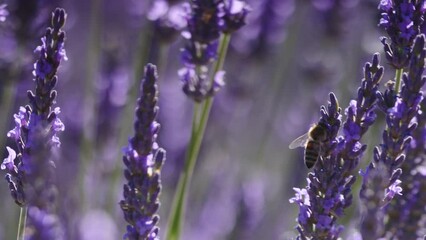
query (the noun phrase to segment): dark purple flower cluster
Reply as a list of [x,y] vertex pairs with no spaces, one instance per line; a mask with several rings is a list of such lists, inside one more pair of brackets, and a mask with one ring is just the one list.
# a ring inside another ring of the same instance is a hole
[[224,0],[219,7],[220,11],[218,14],[219,17],[221,17],[219,21],[219,26],[222,32],[226,34],[230,34],[238,30],[246,24],[246,17],[249,12],[249,8],[245,2],[240,0]]
[[374,122],[376,118],[375,110],[378,99],[378,89],[379,83],[383,75],[383,67],[379,66],[378,54],[374,54],[372,63],[366,63],[364,71],[364,78],[358,91],[357,99],[350,102],[350,106],[346,110],[347,119],[343,126],[343,136],[337,137],[341,121],[340,108],[338,108],[337,100],[333,94],[330,95],[330,101],[327,112],[323,106],[321,111],[322,115],[319,124],[327,126],[327,140],[322,143],[321,158],[316,165],[313,172],[308,174],[308,186],[304,189],[296,189],[296,197],[289,201],[299,203],[299,212],[298,223],[299,239],[337,239],[343,227],[336,224],[338,217],[342,216],[346,208],[351,205],[352,201],[351,187],[355,180],[353,173],[367,146],[360,143],[360,139]]
[[[405,154],[411,143],[413,133],[418,124],[416,116],[418,115],[423,97],[421,90],[426,80],[423,74],[424,69],[426,52],[425,45],[425,35],[420,35],[416,37],[414,45],[411,51],[408,73],[404,73],[402,78],[403,84],[401,91],[396,98],[395,105],[387,110],[386,114],[386,128],[383,133],[381,146],[374,149],[374,161],[370,163],[365,173],[363,173],[363,186],[360,195],[365,204],[368,211],[383,215],[386,211],[383,207],[387,205],[396,195],[402,195],[401,181],[400,177],[402,173],[401,165],[403,164],[406,158]],[[384,195],[377,194],[370,195],[371,189],[383,188]],[[376,237],[382,237],[385,233],[377,233]],[[412,171],[416,169],[407,169],[407,171]],[[385,211],[384,213],[378,213],[381,211]],[[380,218],[376,220],[382,221]]]
[[336,239],[340,231],[340,227],[335,228],[335,212],[341,205],[340,191],[336,192],[331,191],[331,187],[341,187],[332,182],[333,176],[326,174],[326,170],[319,167],[329,163],[328,160],[331,152],[335,150],[336,146],[336,137],[341,124],[341,110],[338,105],[335,95],[331,92],[328,107],[321,106],[321,118],[319,123],[326,128],[327,135],[323,145],[323,159],[319,160],[315,166],[314,171],[308,175],[308,186],[304,189],[293,188],[296,192],[296,196],[289,201],[299,205],[299,215],[297,220],[299,224],[296,229],[299,231],[299,239]]
[[[17,144],[19,155],[12,149],[8,147],[9,157],[4,160],[1,168],[7,170],[6,178],[13,198],[19,206],[27,206],[40,214],[49,215],[53,213],[55,193],[54,178],[54,166],[52,154],[52,148],[61,146],[57,133],[64,130],[64,125],[58,117],[60,111],[59,107],[53,108],[57,94],[54,88],[57,82],[56,74],[61,61],[66,58],[64,46],[65,34],[62,30],[66,19],[66,12],[62,9],[56,9],[52,15],[52,28],[48,28],[42,40],[42,45],[36,48],[39,57],[35,64],[33,73],[36,86],[35,93],[28,91],[28,96],[30,104],[25,107],[21,107],[19,113],[14,115],[16,127],[6,135],[13,139]],[[36,239],[36,236],[47,230],[48,226],[41,226],[44,224],[52,224],[42,220],[37,226],[37,220],[32,218],[32,214],[28,214],[28,226],[33,229],[27,239]],[[58,235],[42,239],[60,239]]]
[[165,160],[165,151],[159,147],[156,141],[158,131],[160,126],[156,119],[158,112],[157,99],[158,101],[157,78],[157,71],[154,65],[148,64],[145,69],[145,75],[141,85],[141,96],[138,100],[138,104],[136,110],[136,119],[134,125],[135,135],[129,141],[129,145],[124,151],[123,161],[126,167],[124,171],[124,175],[127,181],[123,189],[124,200],[119,201],[125,219],[128,223],[127,232],[124,236],[124,239],[134,240],[143,239],[159,239],[157,224],[159,220],[157,213],[160,205],[159,196],[161,188],[160,175],[161,168]]
[[182,50],[182,62],[186,66],[179,71],[179,75],[183,83],[183,92],[197,102],[201,102],[206,98],[211,96],[224,85],[223,78],[224,74],[222,72],[215,75],[212,83],[209,82],[208,64],[212,62],[217,58],[218,42],[221,33],[229,34],[237,30],[245,24],[245,18],[248,12],[248,7],[244,2],[237,0],[193,0],[189,7],[187,4],[187,30],[181,34],[188,40],[186,46]]
[[[426,107],[426,101],[424,98],[421,103],[421,113],[417,114],[416,120],[418,127],[413,131],[411,143],[406,150],[406,157],[404,162],[401,166],[402,172],[400,176],[402,193],[404,193],[386,206],[386,213],[392,221],[389,221],[384,225],[390,237],[401,239],[419,239],[425,234],[424,223],[422,219],[426,214],[424,210],[424,204],[426,201],[426,173],[425,169],[426,159],[426,119],[425,115]],[[423,232],[419,231],[423,228]]]
[[385,29],[391,41],[389,44],[383,36],[382,41],[384,46],[384,50],[388,61],[395,69],[401,69],[407,66],[411,53],[410,54],[411,47],[415,38],[420,32],[420,28],[424,20],[424,14],[426,11],[426,5],[424,0],[380,0],[379,9],[381,12],[381,19],[379,25]]

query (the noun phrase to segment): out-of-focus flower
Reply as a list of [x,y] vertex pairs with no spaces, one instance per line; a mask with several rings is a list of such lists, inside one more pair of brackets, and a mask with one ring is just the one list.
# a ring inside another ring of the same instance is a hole
[[217,54],[218,42],[220,35],[220,23],[221,19],[220,12],[221,1],[215,0],[211,0],[205,1],[197,0],[191,2],[191,4],[186,5],[187,19],[187,30],[182,33],[182,36],[188,40],[186,46],[181,51],[181,57],[185,66],[185,67],[178,71],[180,78],[183,83],[183,90],[186,95],[197,102],[203,101],[206,97],[211,96],[213,92],[209,82],[207,64],[213,62],[216,58]]
[[64,236],[64,232],[62,226],[58,223],[60,222],[57,216],[44,210],[34,206],[30,206],[28,210],[28,225],[32,227],[33,229],[37,229],[37,231],[31,231],[31,229],[28,229],[29,235],[24,239],[33,240],[46,239],[57,240],[61,240],[65,239]]
[[147,18],[154,23],[154,29],[158,36],[161,41],[168,42],[172,41],[178,33],[186,27],[187,23],[185,17],[185,9],[184,4],[172,4],[164,0],[158,0],[154,1],[150,10],[147,14]]
[[186,95],[197,102],[201,102],[208,97],[212,96],[224,85],[223,77],[224,73],[217,73],[213,77],[213,81],[209,83],[209,74],[207,65],[217,59],[218,44],[218,40],[221,34],[230,34],[243,26],[249,9],[245,2],[237,0],[209,0],[205,1],[199,0],[193,0],[190,5],[186,5],[187,17],[187,30],[182,32],[182,36],[187,40],[187,44],[181,51],[181,58],[185,67],[181,69],[178,73],[183,84],[183,90]]
[[14,115],[16,127],[8,133],[8,136],[16,141],[19,153],[13,163],[10,158],[4,162],[7,172],[6,176],[12,196],[19,206],[29,206],[27,226],[27,239],[62,239],[63,235],[62,231],[55,231],[56,235],[45,232],[51,230],[51,226],[56,219],[48,216],[54,215],[55,186],[53,180],[54,173],[53,168],[52,147],[58,147],[60,143],[56,133],[64,130],[64,126],[58,117],[60,111],[58,107],[53,109],[57,93],[54,89],[57,82],[56,74],[61,61],[66,58],[64,47],[65,34],[62,30],[66,19],[66,12],[62,9],[56,9],[52,15],[51,28],[47,28],[45,35],[42,39],[42,44],[34,51],[40,55],[34,66],[33,74],[36,85],[35,93],[28,91],[29,105],[25,107],[21,107],[19,113]]
[[415,38],[420,32],[420,28],[423,24],[426,7],[424,0],[380,0],[379,9],[381,13],[381,17],[379,25],[385,29],[390,39],[390,44],[385,37],[382,38],[382,42],[384,46],[384,50],[388,61],[394,68],[399,69],[406,67],[409,61],[411,53],[411,47]]
[[359,4],[359,0],[348,1],[342,0],[311,0],[312,4],[319,13],[318,19],[321,24],[318,25],[321,27],[325,27],[326,37],[339,37],[345,34],[350,28],[347,27],[350,20],[354,18],[354,13],[356,13],[355,7]]
[[[381,146],[374,149],[374,159],[363,176],[363,185],[360,195],[367,211],[364,221],[369,222],[370,228],[375,228],[375,237],[383,237],[387,236],[386,229],[382,232],[376,231],[384,227],[374,227],[383,225],[383,218],[373,217],[378,215],[383,216],[387,213],[386,208],[382,209],[383,207],[388,205],[391,200],[398,195],[404,195],[405,190],[401,188],[401,182],[400,177],[402,173],[401,166],[404,162],[406,158],[405,152],[409,147],[412,140],[412,135],[417,126],[416,117],[418,115],[423,95],[421,91],[426,79],[423,75],[426,54],[425,43],[425,35],[419,35],[415,40],[411,53],[408,72],[403,74],[403,86],[396,98],[395,105],[387,110],[386,121],[386,128],[383,133]],[[361,234],[371,237],[369,232]],[[371,226],[375,220],[376,222],[375,226]],[[377,176],[380,176],[380,180],[377,180]],[[369,194],[374,190],[375,194]],[[406,169],[409,171],[415,170],[413,169]],[[380,101],[383,101],[383,96]],[[379,188],[383,190],[378,191]]]
[[219,15],[223,18],[218,22],[222,32],[229,34],[240,29],[240,28],[246,24],[246,17],[250,10],[246,2],[238,0],[224,0],[220,6],[220,10]]
[[262,55],[271,45],[275,45],[282,42],[285,37],[286,30],[285,28],[289,18],[292,16],[295,6],[294,0],[247,0],[253,10],[247,17],[248,25],[237,32],[235,39],[236,44],[232,44],[234,48],[243,53],[249,55]]
[[334,94],[330,94],[330,101],[327,109],[323,106],[321,109],[321,118],[318,124],[325,126],[327,133],[326,140],[321,143],[321,156],[318,160],[314,168],[314,172],[308,174],[308,186],[303,189],[296,189],[296,197],[290,200],[299,205],[299,213],[297,230],[299,231],[299,239],[338,239],[340,232],[343,230],[343,226],[337,225],[336,220],[343,215],[345,209],[351,205],[352,199],[351,187],[355,180],[353,172],[365,150],[367,145],[361,145],[360,140],[363,135],[373,123],[376,117],[374,111],[376,107],[378,89],[379,83],[383,75],[383,67],[379,66],[378,54],[374,55],[372,63],[366,63],[364,71],[364,78],[361,83],[356,100],[352,100],[349,107],[346,110],[347,119],[343,126],[343,136],[337,137],[341,121],[340,109]]
[[4,22],[9,14],[8,10],[6,9],[7,5],[8,4],[1,4],[0,7],[0,22]]
[[141,239],[159,239],[158,234],[159,229],[157,226],[159,219],[157,212],[160,205],[159,196],[161,188],[160,175],[161,168],[165,160],[165,151],[159,147],[156,141],[158,131],[160,126],[156,119],[158,111],[157,100],[158,100],[157,81],[157,73],[156,68],[153,64],[148,64],[145,69],[145,75],[141,85],[141,96],[138,100],[138,104],[136,110],[136,118],[134,126],[135,133],[134,137],[129,140],[129,145],[124,151],[123,161],[126,167],[124,171],[124,175],[127,181],[123,189],[124,200],[119,201],[124,214],[124,217],[128,224],[126,233],[124,239],[134,240]]

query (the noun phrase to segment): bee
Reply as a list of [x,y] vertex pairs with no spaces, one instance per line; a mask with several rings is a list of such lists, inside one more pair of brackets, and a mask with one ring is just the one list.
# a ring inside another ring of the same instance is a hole
[[304,147],[305,149],[304,154],[304,158],[305,164],[309,169],[313,167],[319,158],[322,152],[322,147],[323,143],[327,140],[328,136],[327,127],[325,123],[319,123],[314,125],[310,128],[308,132],[292,141],[288,148],[293,149],[299,147]]
[[215,10],[213,9],[204,9],[206,10],[202,13],[201,20],[206,24],[208,24],[212,18]]

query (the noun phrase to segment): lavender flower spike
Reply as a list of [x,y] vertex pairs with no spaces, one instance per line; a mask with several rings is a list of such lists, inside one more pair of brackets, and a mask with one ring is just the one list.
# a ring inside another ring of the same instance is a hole
[[54,165],[52,153],[53,148],[58,147],[60,143],[57,133],[64,130],[64,125],[58,117],[60,110],[57,106],[53,109],[57,93],[54,89],[57,82],[56,74],[62,59],[66,59],[64,47],[65,34],[62,30],[66,19],[66,12],[62,9],[56,9],[52,15],[51,28],[47,28],[45,35],[42,39],[42,45],[36,48],[39,57],[35,64],[33,73],[36,86],[35,93],[28,91],[29,105],[20,108],[19,113],[14,115],[16,127],[6,135],[17,142],[18,154],[15,159],[13,152],[9,147],[9,158],[2,163],[2,168],[7,170],[6,178],[13,198],[18,205],[28,207],[28,215],[26,239],[63,239],[63,233],[57,219],[54,215],[56,189],[54,182]]
[[186,6],[187,17],[187,30],[182,33],[182,36],[188,40],[186,44],[185,48],[181,49],[181,58],[185,68],[180,69],[178,73],[180,78],[183,83],[183,92],[192,99],[197,102],[201,102],[208,97],[213,95],[214,91],[208,80],[208,69],[207,65],[212,62],[217,58],[218,40],[220,36],[220,25],[221,19],[219,15],[220,11],[220,1],[214,0],[209,0],[205,1],[199,0],[195,0]]
[[390,203],[386,208],[386,213],[392,221],[388,221],[384,226],[389,236],[399,239],[421,239],[421,237],[426,235],[426,226],[424,222],[426,219],[426,213],[424,209],[426,198],[426,173],[425,169],[426,159],[426,106],[426,98],[421,103],[421,111],[416,118],[418,126],[414,131],[412,136],[413,138],[407,150],[406,158],[401,167],[402,173],[400,177],[403,194]]
[[341,122],[340,108],[338,108],[337,100],[333,94],[330,94],[330,101],[327,112],[324,106],[321,109],[321,117],[319,124],[327,127],[327,139],[322,142],[321,153],[321,158],[314,167],[314,172],[308,174],[308,186],[304,189],[295,189],[297,193],[295,198],[290,199],[290,202],[294,202],[298,204],[300,209],[297,229],[299,233],[298,239],[338,239],[339,235],[343,228],[336,223],[337,219],[343,215],[345,209],[351,205],[352,199],[351,186],[355,182],[355,178],[352,174],[367,146],[360,143],[360,139],[376,119],[375,109],[378,100],[377,96],[379,83],[383,75],[383,67],[379,66],[378,54],[374,54],[372,63],[366,63],[364,71],[364,78],[361,83],[356,100],[352,100],[349,107],[346,110],[347,119],[343,126],[343,136],[338,137],[337,135]]
[[156,119],[158,112],[157,99],[158,101],[157,78],[157,71],[155,65],[149,64],[145,67],[145,75],[141,87],[141,96],[138,100],[138,104],[136,110],[136,118],[134,126],[135,134],[129,141],[129,146],[124,149],[123,161],[125,165],[124,175],[127,181],[123,189],[124,200],[120,200],[120,205],[128,224],[126,233],[124,239],[134,240],[145,239],[153,240],[158,238],[159,228],[156,226],[159,220],[157,213],[160,205],[159,196],[161,188],[160,175],[161,168],[165,160],[165,150],[159,148],[156,142],[157,134],[160,126]]
[[[406,157],[405,154],[412,140],[413,131],[416,129],[418,123],[416,122],[423,96],[421,90],[426,81],[426,77],[422,75],[424,70],[426,52],[425,45],[425,35],[419,35],[415,40],[409,64],[409,71],[403,75],[403,86],[399,95],[396,99],[395,106],[387,110],[386,122],[387,126],[382,135],[382,144],[375,148],[373,162],[368,166],[367,170],[363,175],[364,179],[360,195],[369,214],[376,211],[375,215],[386,215],[386,208],[382,209],[397,195],[401,195],[403,190],[400,186],[401,182],[400,178],[402,171],[400,167],[404,162]],[[369,193],[372,188],[375,189],[382,187],[382,195],[375,194],[371,196]],[[374,219],[378,221],[377,225],[383,225],[382,218]],[[380,232],[375,236],[380,237],[385,236],[386,232]],[[365,218],[368,222],[372,219]],[[390,228],[395,229],[395,226]]]
[[216,60],[217,56],[219,38],[222,33],[227,34],[234,32],[245,25],[245,19],[248,13],[249,9],[245,2],[238,0],[193,0],[190,5],[186,5],[187,13],[187,30],[182,33],[182,36],[188,40],[186,46],[181,51],[181,56],[184,67],[178,72],[179,76],[183,83],[183,90],[186,95],[197,102],[201,102],[207,98],[213,96],[223,85],[223,73],[216,74],[213,79],[213,83],[209,82],[208,64]]
[[425,0],[381,0],[379,6],[382,18],[380,20],[379,26],[383,27],[386,31],[391,40],[389,44],[384,36],[382,42],[384,46],[384,50],[388,61],[394,68],[401,69],[407,66],[411,55],[410,50],[415,38],[420,32],[420,28],[424,20],[424,14],[426,10]]

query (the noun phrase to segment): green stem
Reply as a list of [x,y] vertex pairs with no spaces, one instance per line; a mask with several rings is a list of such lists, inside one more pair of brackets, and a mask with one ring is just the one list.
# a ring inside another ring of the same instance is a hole
[[23,240],[25,237],[25,228],[27,216],[27,207],[21,207],[20,211],[18,227],[17,236],[17,240]]
[[395,90],[396,94],[399,94],[401,86],[401,82],[403,71],[402,67],[401,69],[396,69],[395,78]]
[[211,80],[210,83],[213,84],[216,73],[220,71],[223,67],[228,47],[230,42],[231,36],[230,34],[225,34],[223,35],[218,48],[219,55],[218,60],[215,65],[214,67],[213,76],[211,76]]
[[[183,226],[183,217],[185,212],[185,208],[189,187],[199,153],[202,141],[207,124],[210,112],[213,102],[213,97],[208,97],[202,105],[201,116],[199,116],[199,107],[198,103],[195,104],[193,117],[191,137],[187,150],[184,169],[180,176],[176,192],[173,201],[171,212],[169,219],[169,225],[166,237],[167,240],[179,240]],[[213,74],[210,79],[211,84],[213,83],[215,74],[222,69],[230,39],[230,34],[225,34],[221,39],[218,51],[219,57],[214,66]]]

